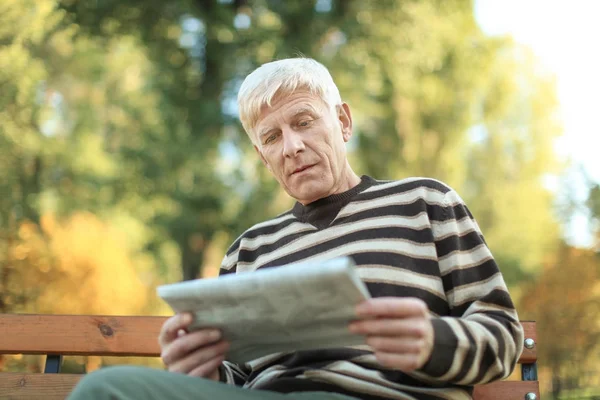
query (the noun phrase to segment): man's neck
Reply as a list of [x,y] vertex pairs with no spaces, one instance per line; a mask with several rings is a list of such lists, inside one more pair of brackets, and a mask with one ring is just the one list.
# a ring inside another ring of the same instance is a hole
[[[361,178],[354,172],[347,161],[346,162],[345,167],[341,175],[342,175],[336,187],[332,191],[322,198],[346,192],[350,190],[356,186],[361,182]],[[296,200],[301,204],[305,206],[316,201],[320,200],[320,198],[316,198],[316,199],[304,201]]]
[[301,221],[312,225],[320,229],[326,228],[334,221],[341,209],[351,202],[356,196],[374,184],[376,181],[366,175],[359,179],[359,183],[348,190],[343,192],[333,194],[319,199],[307,205],[303,205],[299,202],[296,203],[292,210],[293,215]]

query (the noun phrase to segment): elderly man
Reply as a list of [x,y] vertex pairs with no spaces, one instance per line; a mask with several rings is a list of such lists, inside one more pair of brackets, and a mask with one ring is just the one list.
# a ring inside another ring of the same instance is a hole
[[352,115],[326,68],[312,59],[296,58],[266,63],[247,76],[238,95],[240,119],[263,163],[289,195],[297,201],[291,210],[247,230],[229,247],[221,267],[221,275],[310,260],[324,260],[339,256],[352,256],[372,298],[357,306],[356,319],[347,329],[365,336],[366,345],[272,354],[239,366],[226,361],[228,344],[218,330],[185,331],[193,316],[184,312],[165,321],[159,340],[167,371],[128,367],[108,368],[89,375],[76,389],[71,398],[236,399],[470,399],[473,385],[500,379],[511,373],[522,350],[523,333],[506,285],[473,217],[458,194],[448,186],[433,179],[411,178],[395,181],[381,181],[354,173],[347,160],[345,144],[353,133]]

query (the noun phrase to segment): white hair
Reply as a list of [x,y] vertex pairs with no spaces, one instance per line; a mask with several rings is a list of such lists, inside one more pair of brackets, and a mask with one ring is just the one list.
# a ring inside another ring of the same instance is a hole
[[339,91],[326,67],[314,59],[306,58],[289,58],[263,64],[246,77],[241,86],[238,95],[238,106],[241,123],[254,144],[256,136],[254,131],[262,109],[265,106],[271,107],[275,97],[292,95],[296,90],[305,90],[321,99],[331,110],[342,103]]

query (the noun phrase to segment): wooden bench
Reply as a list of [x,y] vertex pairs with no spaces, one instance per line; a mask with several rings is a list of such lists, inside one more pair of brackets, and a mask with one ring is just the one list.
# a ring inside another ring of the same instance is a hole
[[[67,374],[59,373],[64,355],[126,356],[159,357],[160,351],[157,341],[158,334],[165,317],[141,316],[50,315],[0,314],[0,354],[38,354],[47,355],[44,373],[20,373],[0,372],[0,399],[64,399],[81,378],[82,374]],[[537,380],[536,351],[537,336],[535,322],[522,322],[525,330],[526,346],[520,358],[522,381],[502,381],[484,385],[476,386],[474,396],[476,400],[510,399],[519,400],[539,400],[539,384]]]

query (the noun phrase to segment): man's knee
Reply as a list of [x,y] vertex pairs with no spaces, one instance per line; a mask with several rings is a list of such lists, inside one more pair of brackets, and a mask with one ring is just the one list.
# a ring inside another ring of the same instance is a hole
[[123,396],[131,389],[131,385],[135,382],[144,379],[140,379],[146,369],[142,367],[124,366],[116,366],[101,369],[86,375],[77,385],[68,400],[83,399],[112,399]]

